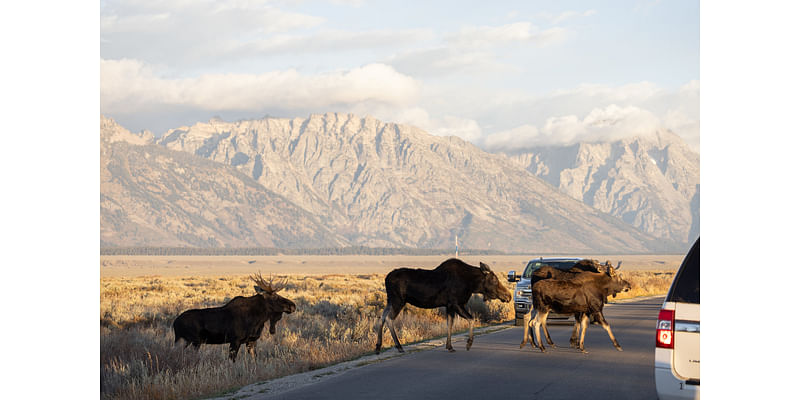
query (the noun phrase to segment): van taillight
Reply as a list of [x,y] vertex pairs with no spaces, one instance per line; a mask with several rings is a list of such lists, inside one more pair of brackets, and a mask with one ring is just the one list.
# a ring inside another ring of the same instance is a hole
[[657,330],[656,347],[672,349],[674,345],[674,311],[670,310],[665,310],[661,309],[659,313],[657,324]]

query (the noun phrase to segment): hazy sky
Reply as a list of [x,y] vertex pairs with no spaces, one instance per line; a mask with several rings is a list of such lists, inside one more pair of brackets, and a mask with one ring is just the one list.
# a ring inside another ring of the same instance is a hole
[[382,120],[412,124],[438,135],[457,135],[487,149],[508,149],[650,133],[658,129],[672,129],[699,152],[699,5],[697,1],[528,1],[512,2],[462,1],[412,2],[355,0],[213,1],[202,0],[168,1],[100,1],[101,111],[132,131],[147,129],[160,136],[168,129],[218,117],[231,122],[240,118],[305,117],[309,114],[333,111],[372,115]]

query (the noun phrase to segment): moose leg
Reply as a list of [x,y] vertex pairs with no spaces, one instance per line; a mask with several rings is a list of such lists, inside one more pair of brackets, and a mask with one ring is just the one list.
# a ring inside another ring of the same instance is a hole
[[542,328],[546,340],[549,345],[554,348],[558,348],[557,347],[552,340],[549,333],[549,329],[547,327],[547,319],[545,318],[542,322]]
[[391,303],[386,306],[383,312],[377,331],[377,337],[378,335],[375,352],[377,356],[379,354],[382,346],[383,327],[388,317],[389,321],[388,326],[396,348],[400,353],[404,352],[396,333],[394,326],[394,320],[402,309],[402,305],[398,310],[395,310]]
[[618,342],[615,338],[610,328],[610,326],[605,319],[601,312],[599,313],[595,313],[595,318],[598,323],[607,331],[608,335],[616,349],[619,351],[623,351],[623,350]]
[[237,342],[231,342],[230,345],[229,352],[229,356],[231,360],[231,361],[235,362],[236,361],[236,357],[240,347],[241,343]]
[[393,307],[388,315],[389,323],[389,329],[394,342],[397,349],[400,353],[404,352],[397,335],[394,325],[394,319],[398,316],[400,311],[401,311],[402,307],[401,307],[395,311]]
[[524,347],[524,344],[530,340],[531,346],[537,348],[538,346],[534,337],[534,333],[533,329],[534,323],[534,318],[532,318],[533,308],[524,316],[524,326],[523,341],[520,345],[520,348]]
[[383,329],[387,316],[391,309],[391,305],[387,305],[382,314],[377,331],[377,342],[375,352],[377,354],[379,354],[382,346],[382,341]]
[[578,340],[579,330],[581,318],[582,313],[575,313],[574,318],[575,322],[574,322],[572,334],[570,338],[570,347],[577,348],[578,346]]
[[537,348],[538,348],[538,345],[535,339],[533,331],[533,323],[529,324],[528,329],[531,345],[532,347]]
[[469,324],[469,335],[466,346],[467,352],[471,347],[473,343],[474,339],[473,330],[473,318],[469,312],[465,309],[463,305],[456,305],[456,311],[459,316],[468,320]]
[[589,317],[585,314],[581,314],[581,331],[578,348],[581,352],[586,353],[584,346],[584,340],[588,323]]
[[535,339],[541,352],[545,352],[546,351],[542,340],[541,339],[539,327],[542,325],[542,321],[546,321],[549,311],[541,311],[537,310],[536,316],[534,320],[534,329]]
[[255,344],[256,346],[256,341],[251,341],[246,343],[247,350],[250,354],[254,360],[255,358],[256,360],[256,349]]
[[450,352],[455,352],[455,350],[452,346],[451,337],[452,328],[454,321],[455,316],[455,312],[452,307],[446,307],[447,323],[448,328],[447,332],[446,349]]
[[[520,348],[523,348],[526,343],[530,340],[532,340],[531,327],[530,328],[531,322],[531,315],[533,312],[533,307],[524,315],[523,322],[524,320],[523,327],[523,339],[520,344]],[[533,347],[533,342],[532,345]]]

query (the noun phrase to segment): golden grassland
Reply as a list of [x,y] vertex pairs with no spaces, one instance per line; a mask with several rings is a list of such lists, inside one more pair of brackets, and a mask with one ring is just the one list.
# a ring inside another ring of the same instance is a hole
[[[100,343],[101,397],[105,399],[157,399],[200,398],[222,393],[252,383],[319,368],[342,361],[353,359],[373,351],[377,338],[375,330],[386,300],[383,284],[385,273],[400,266],[436,267],[444,258],[400,256],[396,258],[343,256],[338,260],[320,256],[266,257],[161,257],[157,260],[117,256],[101,258],[100,301]],[[253,284],[246,275],[260,270],[267,276],[271,273],[287,280],[286,288],[280,294],[296,302],[297,311],[279,320],[276,335],[270,335],[267,328],[256,346],[257,355],[254,360],[242,346],[235,364],[227,359],[227,345],[205,345],[198,351],[175,344],[171,326],[173,319],[187,309],[221,306],[237,295],[254,295]],[[624,276],[633,286],[633,291],[618,295],[616,299],[666,293],[677,265],[669,256],[658,256],[639,267],[632,265],[623,268]],[[396,323],[401,342],[406,344],[446,335],[446,324],[442,310],[407,306]],[[481,296],[473,296],[468,306],[476,319],[476,326],[499,323],[513,319],[513,305],[495,300],[484,302]],[[502,281],[508,269],[522,270],[521,261],[493,259],[507,256],[484,256]],[[457,317],[454,330],[466,330],[469,322]],[[385,333],[383,347],[392,348],[391,336]],[[468,262],[476,266],[480,257],[462,257]]]
[[[445,256],[333,256],[292,255],[288,256],[100,256],[100,277],[127,277],[157,275],[167,277],[190,276],[213,276],[246,275],[260,270],[263,274],[295,274],[304,275],[337,274],[385,274],[393,269],[401,267],[433,268],[449,257]],[[596,259],[602,262],[609,259],[615,267],[618,261],[622,261],[623,270],[677,270],[685,255],[578,255],[582,257]],[[494,270],[522,272],[528,260],[539,256],[527,255],[482,255],[459,257],[470,265],[476,265],[480,262],[487,263]]]

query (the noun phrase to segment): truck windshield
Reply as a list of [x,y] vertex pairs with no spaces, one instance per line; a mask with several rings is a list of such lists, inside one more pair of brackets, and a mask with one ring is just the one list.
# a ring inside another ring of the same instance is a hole
[[575,265],[576,261],[541,261],[537,260],[529,262],[525,269],[523,273],[523,278],[530,279],[533,272],[538,269],[544,265],[548,265],[554,268],[562,270],[567,270]]

